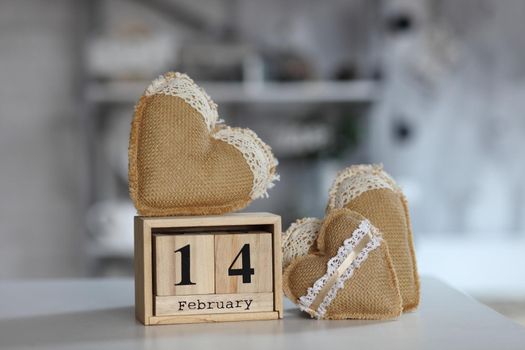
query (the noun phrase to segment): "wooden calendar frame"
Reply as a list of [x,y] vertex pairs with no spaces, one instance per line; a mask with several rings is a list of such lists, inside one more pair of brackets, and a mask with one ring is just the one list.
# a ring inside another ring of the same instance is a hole
[[[146,325],[212,322],[251,320],[264,320],[279,319],[283,317],[282,291],[281,217],[270,213],[234,213],[225,215],[207,216],[150,217],[136,216],[134,220],[134,256],[135,278],[135,312],[137,320]],[[271,233],[272,238],[273,280],[273,311],[237,313],[156,316],[154,310],[155,297],[154,290],[154,259],[153,234],[160,232],[182,232],[187,233],[203,231],[203,229],[208,231],[212,230],[219,231],[260,230]]]

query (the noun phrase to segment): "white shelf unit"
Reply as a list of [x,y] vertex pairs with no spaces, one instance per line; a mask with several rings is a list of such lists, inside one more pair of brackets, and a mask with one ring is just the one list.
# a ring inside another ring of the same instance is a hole
[[[217,103],[367,103],[372,102],[376,95],[377,87],[375,81],[365,80],[356,80],[348,82],[328,81],[285,82],[198,82]],[[103,83],[93,83],[88,86],[85,98],[94,103],[135,103],[148,85],[148,81],[116,81]]]

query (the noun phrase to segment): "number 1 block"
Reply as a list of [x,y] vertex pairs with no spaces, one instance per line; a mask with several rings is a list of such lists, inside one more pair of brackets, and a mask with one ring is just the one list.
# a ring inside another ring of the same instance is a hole
[[156,295],[161,296],[178,295],[209,294],[214,293],[215,289],[214,282],[214,236],[205,234],[185,235],[159,235],[154,235],[155,249],[155,267]]
[[272,292],[273,288],[272,277],[273,273],[272,238],[270,233],[258,232],[251,233],[229,234],[215,234],[215,293],[219,294],[252,292],[255,293]]

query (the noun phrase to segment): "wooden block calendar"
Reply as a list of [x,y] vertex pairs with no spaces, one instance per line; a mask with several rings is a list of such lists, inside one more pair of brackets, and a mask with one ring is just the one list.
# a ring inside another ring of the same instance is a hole
[[217,216],[141,217],[135,217],[135,306],[137,319],[146,325],[272,319],[282,318],[281,233],[281,216],[267,213],[236,213]]

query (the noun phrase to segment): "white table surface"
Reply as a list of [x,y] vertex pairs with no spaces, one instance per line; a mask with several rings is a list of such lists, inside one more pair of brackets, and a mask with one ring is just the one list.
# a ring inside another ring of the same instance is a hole
[[422,303],[418,311],[403,315],[396,321],[316,321],[306,317],[286,300],[285,307],[285,319],[277,321],[259,321],[146,327],[135,321],[133,306],[133,281],[128,279],[111,279],[0,281],[0,349],[127,349],[227,349],[313,349],[322,350],[343,349],[347,350],[368,349],[436,349],[443,350],[494,349],[498,350],[525,349],[525,329],[517,324],[435,279],[425,277],[422,281]]

